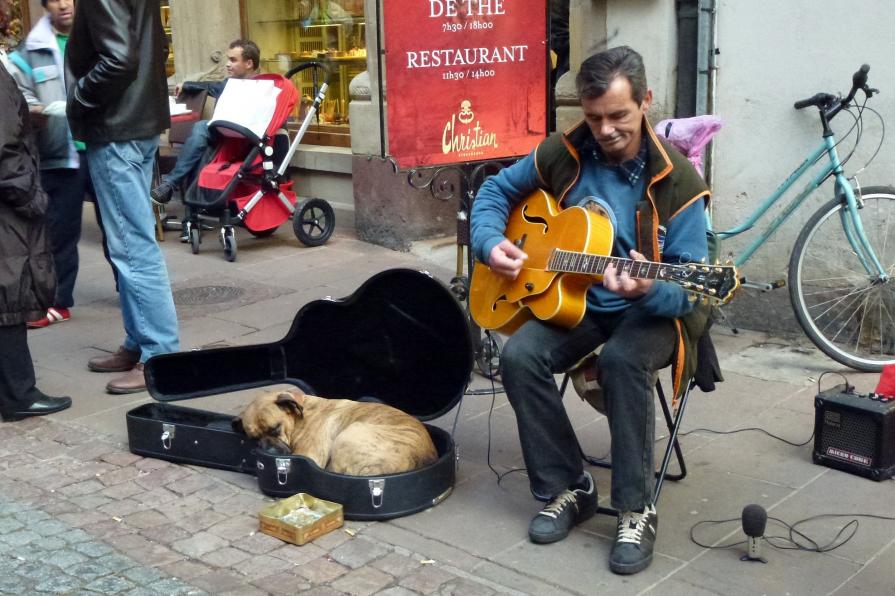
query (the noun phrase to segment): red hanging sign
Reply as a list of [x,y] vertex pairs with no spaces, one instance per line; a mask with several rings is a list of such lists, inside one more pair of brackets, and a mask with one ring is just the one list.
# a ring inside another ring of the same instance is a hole
[[402,168],[494,159],[526,155],[547,135],[547,75],[546,2],[514,0],[389,0],[384,3],[384,13],[389,152]]

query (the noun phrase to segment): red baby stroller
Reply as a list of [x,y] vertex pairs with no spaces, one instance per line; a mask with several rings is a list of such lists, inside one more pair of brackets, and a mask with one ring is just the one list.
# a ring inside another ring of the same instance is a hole
[[[220,221],[220,239],[227,261],[236,260],[237,244],[234,224],[244,226],[255,238],[272,235],[280,225],[292,217],[295,236],[306,246],[318,246],[326,242],[333,233],[335,222],[333,207],[323,199],[315,198],[304,202],[296,213],[296,195],[292,188],[293,182],[285,177],[285,172],[301,140],[324,98],[328,85],[328,71],[321,63],[309,62],[291,70],[285,75],[263,74],[246,81],[231,80],[220,99],[208,129],[219,137],[211,159],[200,171],[196,188],[185,197],[186,213],[183,226],[194,254],[199,253],[203,225],[199,216],[217,216]],[[291,145],[284,126],[298,99],[298,92],[289,79],[299,72],[311,68],[324,71],[324,80]],[[247,105],[236,89],[242,85],[242,90],[263,94],[263,106]]]

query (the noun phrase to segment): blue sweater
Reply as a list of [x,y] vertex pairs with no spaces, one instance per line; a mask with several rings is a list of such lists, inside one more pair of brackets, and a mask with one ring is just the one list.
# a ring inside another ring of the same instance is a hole
[[[504,239],[504,232],[509,213],[516,204],[543,185],[538,176],[533,153],[486,180],[480,189],[473,204],[471,219],[472,249],[478,260],[486,264],[494,246]],[[569,191],[564,201],[564,206],[580,204],[587,197],[597,197],[614,214],[613,221],[616,234],[612,256],[629,258],[629,251],[636,248],[635,212],[637,203],[643,195],[646,185],[646,173],[632,185],[616,168],[605,166],[597,161],[591,152],[581,152],[581,175],[577,182]],[[588,295],[588,309],[597,312],[618,312],[632,306],[651,314],[673,318],[685,315],[692,311],[694,304],[688,300],[686,291],[676,283],[655,281],[647,295],[635,300],[627,300],[607,290],[600,284],[593,284]],[[700,261],[707,257],[704,208],[703,201],[696,201],[668,221],[661,261],[674,264]]]

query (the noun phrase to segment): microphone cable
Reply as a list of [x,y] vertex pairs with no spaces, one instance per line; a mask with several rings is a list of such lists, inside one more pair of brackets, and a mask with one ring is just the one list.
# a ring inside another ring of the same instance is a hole
[[[842,546],[854,538],[859,527],[859,522],[857,518],[864,518],[891,521],[895,521],[895,517],[866,513],[826,513],[808,517],[791,524],[779,518],[768,516],[767,520],[787,530],[788,536],[768,535],[761,537],[771,546],[779,550],[796,550],[821,553],[829,552]],[[798,528],[803,525],[818,520],[832,518],[853,518],[842,527],[829,542],[822,544]],[[690,528],[689,535],[691,541],[698,546],[708,549],[728,549],[748,543],[746,539],[726,544],[707,544],[696,538],[696,531],[698,527],[709,524],[716,525],[741,521],[740,517],[721,520],[704,520],[696,523]]]

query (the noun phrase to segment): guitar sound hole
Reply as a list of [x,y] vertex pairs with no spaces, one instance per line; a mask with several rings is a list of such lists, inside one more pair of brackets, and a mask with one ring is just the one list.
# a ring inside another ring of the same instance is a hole
[[541,217],[537,216],[532,216],[528,214],[528,205],[525,205],[522,210],[522,219],[527,222],[533,224],[538,224],[543,226],[542,233],[546,233],[549,227],[547,220]]
[[507,302],[508,300],[506,295],[501,295],[493,303],[491,308],[492,312],[496,311],[499,305],[499,303],[503,302]]

